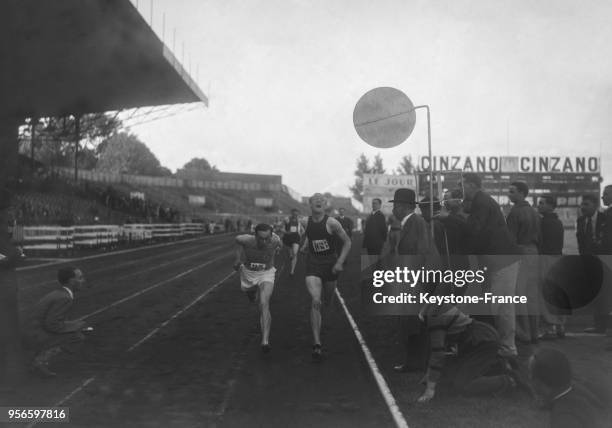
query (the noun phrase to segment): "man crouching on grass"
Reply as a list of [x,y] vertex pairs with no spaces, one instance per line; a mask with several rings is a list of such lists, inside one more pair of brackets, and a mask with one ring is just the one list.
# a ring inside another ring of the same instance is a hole
[[261,222],[255,228],[255,235],[240,235],[235,238],[237,246],[235,268],[240,273],[241,288],[247,295],[250,301],[254,302],[257,298],[257,292],[259,291],[260,320],[262,336],[261,348],[263,353],[268,353],[271,349],[269,342],[269,336],[271,324],[271,318],[269,303],[274,287],[276,269],[274,265],[274,257],[281,247],[281,241],[278,235],[274,234],[270,225]]
[[[437,305],[429,304],[424,307],[419,316],[426,322],[430,345],[430,355],[426,374],[422,381],[427,386],[424,392],[418,399],[419,403],[429,402],[434,396],[437,384],[441,380],[451,385],[455,391],[467,395],[489,395],[502,393],[509,389],[517,387],[529,390],[528,381],[517,371],[517,363],[499,355],[498,351],[501,345],[497,331],[490,325],[473,319],[459,310],[456,306],[448,304]],[[457,352],[446,352],[454,348]]]

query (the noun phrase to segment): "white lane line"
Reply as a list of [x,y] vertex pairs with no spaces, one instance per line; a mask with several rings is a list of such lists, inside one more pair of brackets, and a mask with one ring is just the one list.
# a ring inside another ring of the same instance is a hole
[[[189,255],[175,259],[165,263],[155,265],[151,268],[140,271],[133,272],[127,275],[123,276],[121,280],[154,270],[176,262],[181,261],[198,256],[198,255],[203,256],[213,251],[219,250],[223,246],[223,242],[219,247],[206,248],[206,250],[199,254],[194,253],[193,249],[189,249]],[[149,262],[150,260],[137,259],[138,260],[116,265],[108,266],[90,271],[84,271],[85,275],[89,276],[96,273],[113,270],[145,262]],[[27,285],[19,289],[20,292],[31,290],[36,287],[47,285],[52,285],[57,284],[57,280],[53,280],[31,285]],[[160,256],[165,257],[178,253],[182,253],[184,251],[174,251],[166,254],[160,254]]]
[[102,308],[83,316],[78,319],[83,320],[91,317],[107,310],[115,306],[122,304],[151,290],[166,284],[180,278],[185,276],[193,272],[211,264],[221,259],[226,258],[233,253],[229,252],[207,262],[194,267],[182,273],[165,280],[159,282],[153,285],[139,291],[119,300],[107,305]]
[[570,337],[590,337],[597,338],[606,337],[606,333],[593,333],[579,332],[575,333],[567,332],[566,331],[565,336]]
[[233,275],[237,272],[232,272],[226,276],[218,282],[213,285],[195,299],[185,307],[178,311],[165,321],[155,328],[144,337],[137,342],[128,349],[127,352],[131,352],[132,351],[155,335],[156,334],[173,320],[188,310],[194,305],[204,298],[217,287],[223,283]]
[[[142,339],[128,349],[127,352],[130,352],[152,337],[171,321],[179,316],[208,295],[212,291],[236,273],[237,272],[232,272],[213,285],[189,304],[170,317],[170,318],[161,324],[153,330]],[[68,401],[74,396],[79,393],[88,385],[96,380],[95,375],[85,380],[80,386],[76,388],[58,402],[54,404],[54,407],[60,407]],[[34,427],[38,422],[34,421],[29,425],[26,428]]]
[[[174,250],[157,254],[151,258],[163,257],[181,253],[189,251],[193,252],[193,248],[182,248]],[[19,289],[21,291],[30,289],[36,287],[46,285],[52,285],[57,283],[56,279],[33,284],[28,284],[24,286]],[[140,263],[144,261],[150,261],[150,259],[144,258],[134,260],[124,263],[120,263],[112,266],[113,269],[125,267]],[[89,275],[103,271],[109,269],[109,266],[105,266],[105,267],[97,269],[91,270],[87,270],[85,273]],[[77,259],[64,259],[64,262],[69,262],[74,261]]]
[[221,236],[222,235],[210,235],[202,237],[166,243],[157,244],[130,249],[116,251],[77,258],[67,259],[61,259],[63,260],[38,265],[21,267],[16,269],[16,271],[24,271],[33,270],[41,268],[70,262],[95,259],[141,251],[175,245],[200,241],[210,239]]
[[247,348],[256,338],[259,332],[258,327],[255,327],[256,333],[250,336],[250,337],[246,342],[241,351],[236,358],[237,362],[232,364],[232,368],[230,370],[231,378],[227,383],[227,388],[223,396],[223,399],[216,412],[209,412],[208,416],[221,417],[225,414],[229,406],[230,401],[233,395],[237,381],[238,374],[243,371],[244,366],[247,362],[248,354]]
[[364,356],[376,381],[380,391],[398,428],[409,428],[407,423],[392,394],[388,385],[378,367],[357,325],[349,311],[337,287],[335,293],[339,301],[359,343],[364,354]]
[[[52,406],[54,407],[60,407],[69,400],[75,395],[82,391],[86,386],[95,381],[95,376],[85,380],[81,385],[76,388],[63,398],[59,401]],[[29,424],[26,428],[31,428],[37,425],[39,421],[34,421]]]
[[[217,248],[198,254],[191,253],[189,256],[187,256],[154,266],[151,268],[140,271],[137,271],[127,275],[121,277],[121,281],[125,280],[132,277],[147,273],[174,263],[180,261],[192,258],[205,256],[212,252],[214,252],[219,249]],[[24,313],[29,311],[37,302],[33,302],[30,306],[25,306],[19,310],[20,313]],[[96,283],[97,282],[92,282],[92,285]]]

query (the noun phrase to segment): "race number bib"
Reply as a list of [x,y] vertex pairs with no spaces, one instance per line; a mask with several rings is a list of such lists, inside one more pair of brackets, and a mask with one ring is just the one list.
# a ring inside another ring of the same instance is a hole
[[290,228],[289,232],[294,233],[298,232],[297,231],[297,226],[290,226]]
[[248,266],[249,266],[249,270],[257,271],[261,271],[266,269],[266,264],[260,263],[249,263]]
[[312,243],[314,252],[316,253],[323,252],[330,250],[330,248],[329,244],[327,240],[313,240]]

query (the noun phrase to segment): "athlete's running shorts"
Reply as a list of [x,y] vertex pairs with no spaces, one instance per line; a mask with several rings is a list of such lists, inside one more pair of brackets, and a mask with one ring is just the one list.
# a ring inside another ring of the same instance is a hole
[[300,243],[300,237],[299,233],[295,233],[289,232],[284,234],[282,240],[284,245],[289,246]]
[[338,275],[333,273],[332,269],[337,260],[337,256],[335,254],[322,256],[316,256],[309,253],[306,262],[306,276],[315,276],[320,278],[324,282],[329,282],[337,280]]
[[275,279],[276,268],[273,267],[267,270],[255,271],[257,270],[248,270],[244,265],[240,267],[240,275],[241,289],[245,291],[255,286],[258,286],[265,282],[274,283]]

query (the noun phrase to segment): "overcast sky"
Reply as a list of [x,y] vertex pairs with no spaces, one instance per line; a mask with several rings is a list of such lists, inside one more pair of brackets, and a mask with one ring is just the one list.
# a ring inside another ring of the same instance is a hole
[[[405,143],[393,149],[377,150],[363,143],[355,132],[351,118],[356,101],[369,89],[388,85],[404,91],[415,104],[430,104],[434,155],[602,155],[602,172],[608,183],[612,178],[612,120],[612,1],[589,1],[395,0],[391,1],[331,0],[246,0],[154,0],[154,29],[162,36],[162,13],[165,13],[165,42],[171,49],[176,26],[175,54],[180,60],[185,43],[185,64],[197,77],[201,88],[210,98],[210,106],[132,128],[159,158],[163,165],[175,170],[193,157],[204,157],[223,171],[281,174],[285,184],[305,195],[321,190],[348,195],[357,156],[362,152],[371,158],[380,151],[387,169],[394,169],[404,154],[425,155],[427,146],[425,111],[418,111],[415,131]],[[149,20],[150,0],[139,0],[139,10]]]

